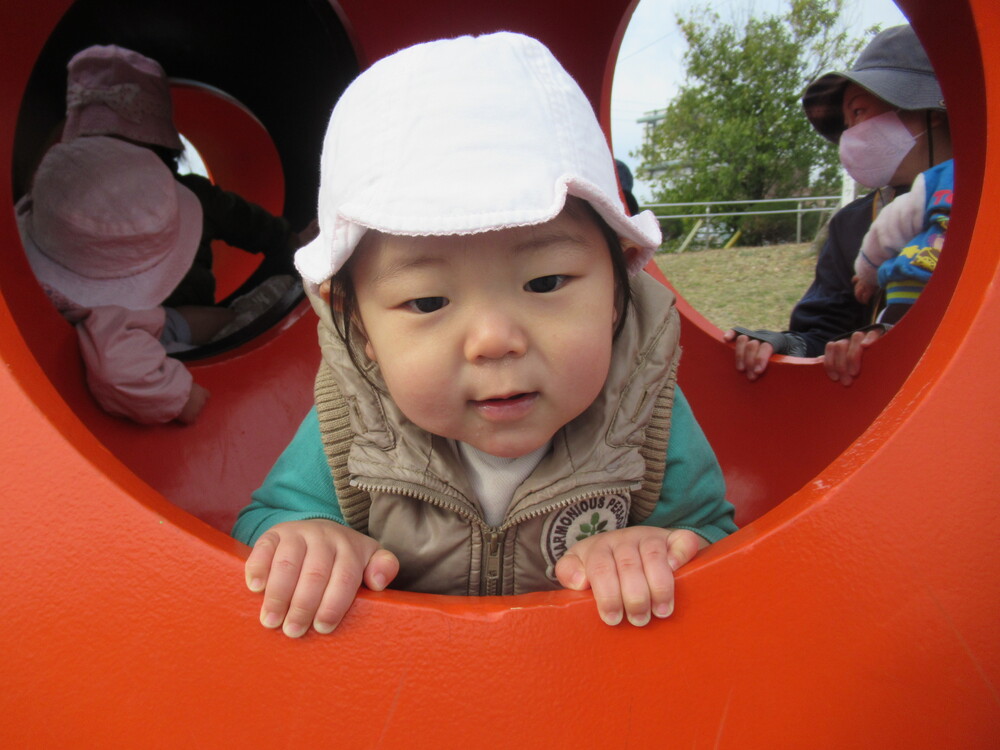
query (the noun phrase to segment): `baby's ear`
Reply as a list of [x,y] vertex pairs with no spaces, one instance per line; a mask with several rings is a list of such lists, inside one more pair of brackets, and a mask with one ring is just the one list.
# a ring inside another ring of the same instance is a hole
[[351,326],[352,324],[353,334],[357,336],[356,340],[359,344],[363,342],[363,347],[365,355],[371,362],[377,363],[377,355],[365,330],[364,325],[357,311],[353,312]]
[[625,258],[626,265],[630,270],[636,267],[636,265],[642,263],[642,259],[645,254],[644,250],[630,240],[624,239],[620,239],[622,251]]
[[630,277],[634,276],[645,267],[650,260],[653,254],[651,250],[643,248],[632,241],[627,239],[620,239],[621,246],[624,257],[627,270]]

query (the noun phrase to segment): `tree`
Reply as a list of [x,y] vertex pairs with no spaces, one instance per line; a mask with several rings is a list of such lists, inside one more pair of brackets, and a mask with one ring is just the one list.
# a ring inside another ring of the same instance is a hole
[[[696,8],[688,19],[676,18],[688,46],[684,59],[687,78],[636,156],[641,158],[640,174],[652,180],[657,202],[740,200],[839,193],[837,150],[813,131],[801,108],[801,94],[808,81],[831,69],[841,69],[856,57],[864,41],[851,39],[841,19],[845,0],[790,0],[784,15],[749,16],[740,29],[707,8]],[[758,243],[787,240],[789,232],[794,236],[795,218],[736,217],[722,220],[729,233],[741,228],[745,239]]]

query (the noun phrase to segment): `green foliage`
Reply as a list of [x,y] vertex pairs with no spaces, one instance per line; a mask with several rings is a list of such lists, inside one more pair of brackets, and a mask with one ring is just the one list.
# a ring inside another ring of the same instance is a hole
[[[639,175],[653,180],[656,202],[740,200],[839,193],[837,150],[813,131],[802,111],[800,97],[806,84],[821,73],[847,65],[859,53],[863,40],[851,40],[841,21],[845,0],[789,0],[785,14],[750,17],[740,26],[723,22],[719,15],[706,8],[695,9],[689,17],[676,19],[689,47],[685,53],[686,79],[647,141],[637,154],[642,160]],[[729,234],[741,228],[747,244],[774,242],[794,237],[795,217],[756,217],[716,219]]]

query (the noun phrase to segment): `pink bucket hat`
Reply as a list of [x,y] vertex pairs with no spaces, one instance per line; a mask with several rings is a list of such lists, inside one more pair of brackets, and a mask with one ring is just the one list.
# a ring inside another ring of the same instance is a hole
[[151,150],[113,138],[93,137],[55,145],[46,153],[35,175],[31,210],[24,226],[32,242],[25,242],[25,251],[38,280],[84,308],[111,304],[133,309],[148,309],[160,305],[190,269],[201,239],[203,213],[196,195],[176,181],[168,167]]
[[334,108],[324,141],[318,211],[319,237],[296,252],[296,266],[306,281],[317,286],[341,269],[368,228],[399,235],[460,235],[544,223],[558,216],[569,194],[586,200],[618,235],[640,248],[626,259],[631,274],[643,267],[662,240],[658,222],[650,211],[628,217],[621,202],[615,167],[605,135],[585,94],[543,44],[521,34],[504,32],[476,37],[469,36],[415,45],[376,62],[349,86]]
[[166,75],[159,63],[134,51],[112,45],[102,46],[90,46],[76,54],[68,64],[67,117],[62,138],[64,142],[85,135],[111,135],[123,137],[139,143],[181,150],[183,146],[173,122],[172,100]]

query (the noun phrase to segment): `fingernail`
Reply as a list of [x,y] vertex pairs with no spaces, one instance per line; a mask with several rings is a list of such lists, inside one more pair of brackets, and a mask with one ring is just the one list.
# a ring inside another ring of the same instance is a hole
[[668,618],[672,613],[674,608],[673,602],[668,603],[661,603],[656,605],[653,610],[653,614],[660,619]]
[[585,575],[583,571],[578,570],[572,575],[570,582],[570,588],[580,590],[583,586],[585,581]]
[[386,580],[384,575],[378,573],[373,575],[372,579],[374,590],[380,591],[384,589],[386,585]]
[[254,592],[258,593],[264,590],[264,581],[260,578],[253,578],[247,584],[249,589]]
[[630,623],[634,626],[638,627],[642,627],[646,625],[650,622],[650,613],[646,612],[643,616],[628,615],[628,619]]
[[668,555],[668,564],[672,571],[676,572],[681,565],[677,558],[671,555]]
[[332,624],[320,622],[314,622],[313,626],[316,631],[321,634],[325,635],[331,633],[336,628],[336,624]]
[[283,629],[285,635],[291,638],[298,638],[305,634],[308,628],[308,625],[301,625],[286,623]]
[[281,623],[281,618],[277,613],[269,612],[264,615],[261,621],[265,628],[273,629],[278,627]]
[[623,614],[621,610],[611,613],[601,613],[602,620],[609,626],[617,626],[622,620]]

